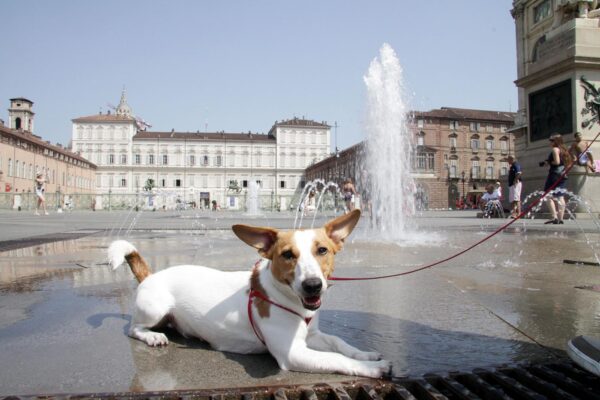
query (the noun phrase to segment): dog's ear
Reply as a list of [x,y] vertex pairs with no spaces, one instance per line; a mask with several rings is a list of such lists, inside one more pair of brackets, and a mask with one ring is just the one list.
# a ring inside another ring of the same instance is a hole
[[232,226],[233,232],[243,241],[247,244],[257,249],[260,255],[270,259],[270,250],[277,239],[278,231],[272,228],[256,227],[240,224]]
[[332,220],[326,223],[324,227],[326,234],[331,238],[333,242],[341,248],[346,237],[348,237],[358,222],[361,214],[360,210],[355,209],[349,213]]

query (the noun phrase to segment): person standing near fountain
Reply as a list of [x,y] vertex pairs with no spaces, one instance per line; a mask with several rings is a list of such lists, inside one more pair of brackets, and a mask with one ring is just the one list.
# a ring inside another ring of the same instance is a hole
[[521,178],[522,174],[522,170],[520,165],[517,161],[513,155],[509,155],[507,159],[510,166],[508,177],[509,195],[509,201],[511,205],[511,218],[517,218],[517,216],[521,214],[521,202],[522,182]]
[[354,198],[357,194],[356,189],[351,178],[347,178],[343,184],[342,190],[346,207],[346,212],[351,212],[354,208]]
[[553,218],[544,224],[564,224],[563,220],[565,208],[565,202],[564,197],[566,190],[566,176],[562,176],[566,166],[571,164],[572,159],[564,143],[561,135],[557,133],[550,136],[549,140],[552,150],[547,159],[539,164],[540,166],[549,165],[549,172],[544,187],[544,192],[554,186],[552,194],[549,193],[550,199],[547,203]]
[[35,192],[37,199],[37,203],[36,208],[35,215],[39,215],[39,209],[41,205],[45,215],[49,215],[46,208],[45,195],[45,185],[46,181],[45,177],[43,173],[39,172],[36,176],[35,185]]

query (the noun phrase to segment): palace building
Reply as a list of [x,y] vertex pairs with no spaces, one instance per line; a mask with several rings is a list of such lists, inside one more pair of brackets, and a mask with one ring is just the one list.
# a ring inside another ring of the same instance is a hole
[[245,194],[251,181],[258,182],[262,208],[287,209],[302,183],[305,168],[310,164],[321,160],[329,156],[330,142],[330,127],[327,123],[298,118],[275,122],[267,134],[248,132],[208,132],[148,131],[148,125],[133,115],[124,91],[118,106],[111,112],[73,119],[72,146],[74,151],[98,165],[94,187],[99,194],[109,193],[116,195],[157,193],[158,200],[165,199],[159,206],[174,207],[173,201],[181,201],[198,206],[207,207],[214,201],[222,208],[242,209]]

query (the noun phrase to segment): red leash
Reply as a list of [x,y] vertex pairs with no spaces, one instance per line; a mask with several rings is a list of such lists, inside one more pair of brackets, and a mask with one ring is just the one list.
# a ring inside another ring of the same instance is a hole
[[[327,280],[336,281],[357,281],[382,279],[396,277],[410,274],[433,267],[451,260],[458,257],[485,242],[504,230],[528,213],[542,200],[560,183],[575,164],[577,160],[574,160],[570,165],[566,167],[560,177],[550,188],[545,191],[541,197],[536,200],[516,217],[487,236],[466,248],[448,257],[420,267],[407,271],[393,274],[370,277],[358,277],[354,278],[350,277],[331,277]],[[597,140],[600,135],[600,131],[591,142],[590,140],[584,152],[585,154],[593,143]]]
[[[250,289],[247,306],[248,318],[251,326],[255,334],[260,341],[265,345],[266,345],[265,341],[259,333],[256,326],[252,312],[252,308],[253,298],[258,298],[283,310],[298,316],[308,325],[311,321],[313,317],[306,318],[297,312],[287,307],[277,303],[273,301],[261,292],[255,289],[251,288]],[[258,260],[255,264],[255,270],[260,264],[261,260]]]

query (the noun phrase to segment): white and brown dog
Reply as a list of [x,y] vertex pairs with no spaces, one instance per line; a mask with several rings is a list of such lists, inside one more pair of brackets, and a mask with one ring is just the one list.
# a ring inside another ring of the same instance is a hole
[[371,377],[380,377],[390,369],[390,362],[381,359],[378,353],[360,351],[334,336],[324,334],[319,330],[317,311],[321,304],[321,299],[328,286],[328,278],[334,271],[334,255],[341,250],[344,241],[354,228],[360,218],[360,211],[356,210],[328,222],[320,229],[281,231],[271,228],[235,225],[231,228],[239,238],[249,245],[256,248],[264,260],[257,262],[252,271],[227,272],[191,265],[172,267],[151,275],[149,267],[133,246],[125,241],[114,241],[108,249],[111,266],[115,269],[126,260],[140,284],[137,290],[134,315],[129,332],[130,336],[153,346],[168,345],[168,338],[163,334],[149,329],[169,324],[186,337],[194,337],[204,340],[217,350],[241,353],[260,353],[268,351],[273,355],[282,369],[307,372],[338,373]]

